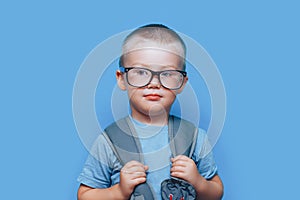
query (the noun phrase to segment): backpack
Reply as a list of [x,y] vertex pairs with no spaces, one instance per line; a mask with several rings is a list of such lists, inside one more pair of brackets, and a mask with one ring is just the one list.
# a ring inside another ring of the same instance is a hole
[[[128,116],[115,122],[106,128],[103,134],[114,153],[123,167],[128,162],[132,160],[136,160],[144,164],[144,159],[141,153],[141,146],[133,124]],[[187,155],[190,159],[194,151],[198,130],[192,123],[172,115],[170,115],[168,125],[169,144],[171,151],[173,157],[180,155]],[[161,183],[161,191],[162,199],[184,200],[196,199],[196,193],[192,185],[183,180],[172,177],[172,178],[165,180]],[[131,196],[130,200],[155,200],[154,194],[149,184],[146,182],[136,186]]]

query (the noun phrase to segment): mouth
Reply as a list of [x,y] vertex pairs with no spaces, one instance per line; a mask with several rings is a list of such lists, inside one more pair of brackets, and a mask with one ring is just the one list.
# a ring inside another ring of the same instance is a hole
[[163,97],[161,95],[157,94],[153,93],[155,94],[147,94],[143,96],[146,100],[155,101],[157,101],[161,99]]

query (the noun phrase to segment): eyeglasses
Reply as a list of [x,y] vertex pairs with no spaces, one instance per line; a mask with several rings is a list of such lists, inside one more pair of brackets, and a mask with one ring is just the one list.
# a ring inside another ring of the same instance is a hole
[[162,86],[168,89],[174,90],[179,89],[183,85],[184,79],[187,75],[187,72],[179,70],[169,70],[157,71],[153,71],[149,69],[137,67],[126,67],[120,66],[120,69],[122,73],[126,73],[126,77],[128,84],[134,87],[143,87],[149,84],[153,78],[153,76],[157,75],[159,81]]

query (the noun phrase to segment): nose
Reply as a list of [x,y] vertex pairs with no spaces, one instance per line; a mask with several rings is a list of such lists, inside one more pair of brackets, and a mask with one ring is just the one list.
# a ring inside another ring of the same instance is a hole
[[147,88],[160,88],[161,86],[158,76],[159,75],[154,75],[152,79],[147,86]]

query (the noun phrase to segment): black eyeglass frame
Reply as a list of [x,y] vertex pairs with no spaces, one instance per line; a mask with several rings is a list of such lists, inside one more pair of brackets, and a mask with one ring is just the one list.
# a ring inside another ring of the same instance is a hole
[[[180,73],[185,77],[187,76],[187,72],[186,71],[178,70],[172,70],[154,71],[146,68],[138,67],[129,67],[119,66],[120,70],[122,73],[126,73],[126,77],[128,84],[134,87],[142,88],[143,87],[147,86],[152,80],[155,75],[157,75],[160,85],[167,89],[174,90],[180,89],[182,86],[184,82],[184,78],[183,80],[181,84],[181,85],[176,88],[169,88],[165,86],[162,83],[160,79],[160,74],[164,72],[171,71],[176,71]],[[131,84],[128,80],[128,72],[133,69],[141,69],[146,70],[151,72],[151,78],[150,78],[148,83],[142,86],[136,86]]]

